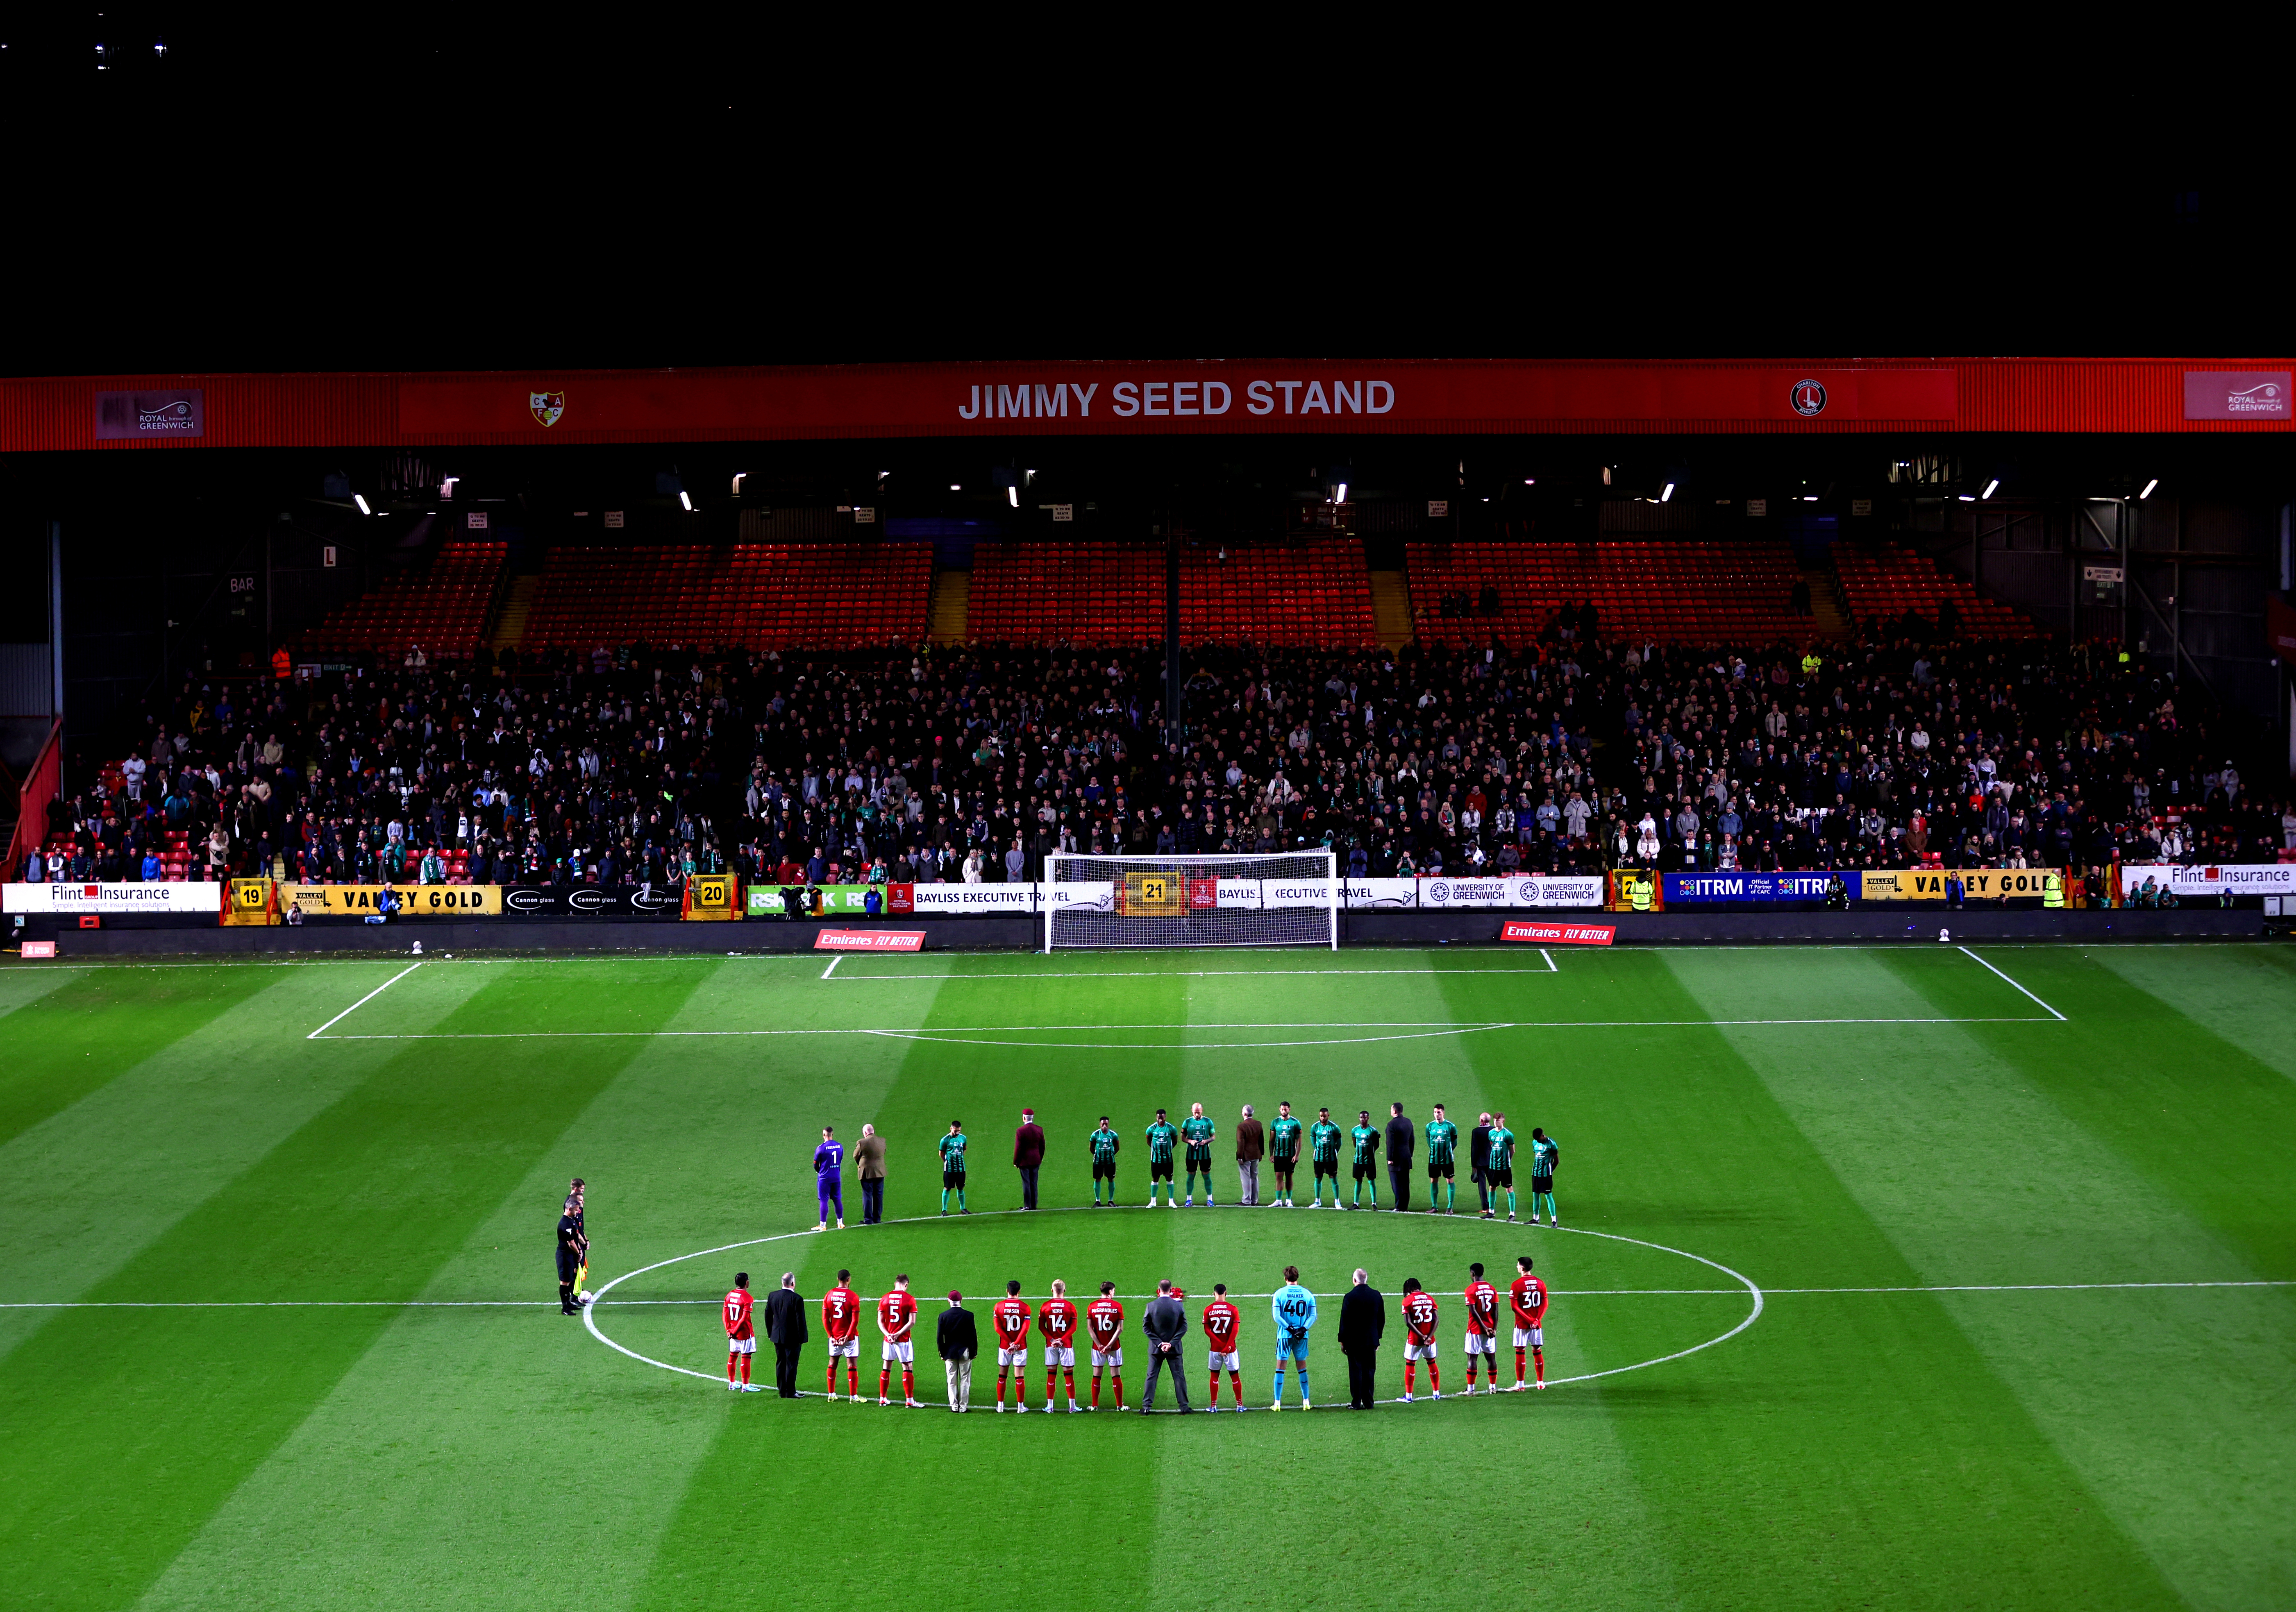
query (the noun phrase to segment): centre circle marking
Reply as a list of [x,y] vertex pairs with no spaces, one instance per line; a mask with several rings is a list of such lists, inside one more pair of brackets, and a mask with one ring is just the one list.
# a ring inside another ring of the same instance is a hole
[[[1695,1253],[1642,1239],[1582,1228],[1549,1225],[1539,1229],[1632,1245],[1686,1259],[1719,1272],[1742,1286],[1752,1303],[1749,1313],[1727,1330],[1685,1348],[1627,1365],[1547,1379],[1550,1387],[1616,1376],[1676,1361],[1727,1342],[1750,1328],[1763,1313],[1766,1297],[1758,1284],[1737,1270]],[[722,1379],[718,1373],[695,1371],[647,1356],[608,1337],[598,1326],[594,1315],[613,1289],[632,1279],[687,1261],[795,1239],[827,1235],[808,1228],[726,1244],[678,1256],[622,1273],[594,1290],[593,1300],[581,1310],[586,1328],[600,1343],[632,1359],[665,1371],[718,1385]],[[972,1218],[1081,1212],[1086,1205],[1044,1210],[980,1211]],[[945,1217],[929,1215],[882,1222],[885,1225],[937,1224]],[[817,1391],[800,1390],[800,1397],[827,1397]],[[1152,1414],[1178,1414],[1177,1408],[1155,1410]],[[1124,1205],[1112,1207],[1144,1210],[1143,1206]],[[1482,1224],[1479,1215],[1469,1224]]]

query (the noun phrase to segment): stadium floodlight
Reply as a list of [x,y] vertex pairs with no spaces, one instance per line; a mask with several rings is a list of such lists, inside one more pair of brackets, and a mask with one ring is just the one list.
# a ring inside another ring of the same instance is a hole
[[1978,502],[1976,495],[1963,494],[1957,495],[1958,501],[1964,502]]
[[373,512],[363,495],[354,493],[353,501],[359,512],[364,516],[371,516]]
[[677,495],[681,506],[685,511],[691,511],[694,507],[689,493],[685,489],[681,487]]
[[1348,497],[1349,485],[1345,480],[1337,482],[1333,500],[1334,504],[1345,504]]
[[1523,485],[1528,486],[1532,486],[1536,485],[1536,481],[1535,478],[1525,478]]
[[2147,481],[2144,487],[2138,495],[2140,501],[2149,498],[2160,484],[2160,478],[2154,477]]
[[449,475],[443,478],[439,490],[441,500],[451,500],[455,495],[455,489],[461,478],[454,475]]
[[1008,495],[1008,501],[1011,507],[1017,510],[1020,506],[1019,494],[1018,487],[1014,486],[1008,486],[1006,489]]
[[950,484],[949,490],[953,492],[959,492],[962,490],[961,484]]
[[1999,477],[1989,478],[1982,492],[1980,495],[1980,499],[1989,499],[1997,489],[2000,484]]
[[742,493],[742,484],[746,478],[747,472],[739,472],[733,475],[731,489],[733,496],[739,499]]
[[1664,484],[1657,503],[1664,503],[1669,502],[1676,489],[1676,482],[1669,480]]
[[1099,855],[1056,852],[1046,856],[1044,886],[1044,948],[1136,948],[1298,945],[1338,946],[1339,912],[1343,894],[1335,852],[1319,849],[1267,855]]

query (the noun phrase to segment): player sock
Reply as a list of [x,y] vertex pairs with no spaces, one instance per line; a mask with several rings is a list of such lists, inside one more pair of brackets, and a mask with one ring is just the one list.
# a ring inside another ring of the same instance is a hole
[[967,1212],[964,1189],[961,1187],[956,1190],[956,1197],[957,1204],[960,1213]]
[[1436,1362],[1431,1359],[1428,1362],[1429,1385],[1431,1392],[1439,1394],[1439,1370]]
[[890,1382],[890,1365],[881,1370],[880,1392],[881,1400],[887,1397]]
[[1220,1381],[1218,1372],[1215,1370],[1210,1373],[1209,1400],[1212,1408],[1216,1410]]
[[1272,1399],[1275,1403],[1281,1404],[1283,1396],[1284,1373],[1279,1370],[1274,1373]]
[[945,1188],[941,1191],[939,1207],[941,1214],[946,1214],[948,1207],[949,1190]]
[[738,1354],[729,1353],[726,1374],[730,1386],[737,1380],[736,1376]]
[[1306,1403],[1311,1400],[1308,1371],[1303,1364],[1299,1372],[1299,1379],[1301,1403]]
[[827,1369],[825,1390],[828,1396],[832,1399],[836,1396],[836,1387],[837,1372],[833,1356]]
[[1543,1384],[1544,1377],[1543,1351],[1535,1346],[1531,1352],[1535,1369],[1537,1381]]
[[1518,1385],[1524,1381],[1526,1368],[1526,1354],[1524,1349],[1518,1347],[1515,1351],[1515,1379]]
[[1073,1370],[1064,1367],[1062,1371],[1066,1397],[1070,1404],[1074,1405],[1076,1396]]
[[905,1365],[902,1374],[902,1382],[906,1399],[914,1399],[914,1380],[913,1369]]
[[849,1395],[857,1396],[857,1366],[849,1362],[848,1374],[848,1391]]
[[1240,1373],[1232,1371],[1230,1374],[1232,1395],[1237,1408],[1242,1409],[1242,1388]]
[[1001,1410],[1004,1398],[1008,1378],[1008,1374],[1004,1371],[1000,1371],[996,1383],[995,1394],[995,1402]]
[[1095,1372],[1090,1382],[1090,1403],[1093,1409],[1098,1409],[1102,1379],[1100,1374]]
[[751,1354],[745,1353],[739,1357],[741,1362],[741,1380],[746,1386],[750,1380]]
[[[1045,1398],[1047,1410],[1051,1409],[1056,1402],[1056,1371],[1048,1369],[1046,1384]],[[1073,1399],[1072,1388],[1070,1397]]]
[[1406,1359],[1404,1373],[1404,1387],[1406,1396],[1414,1391],[1414,1362]]

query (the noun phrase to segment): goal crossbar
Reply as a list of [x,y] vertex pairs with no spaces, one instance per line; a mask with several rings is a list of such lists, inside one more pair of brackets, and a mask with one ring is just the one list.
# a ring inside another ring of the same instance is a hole
[[1043,951],[1070,947],[1122,948],[1317,945],[1337,950],[1342,888],[1334,852],[1318,850],[1258,855],[1098,855],[1058,852],[1046,858]]

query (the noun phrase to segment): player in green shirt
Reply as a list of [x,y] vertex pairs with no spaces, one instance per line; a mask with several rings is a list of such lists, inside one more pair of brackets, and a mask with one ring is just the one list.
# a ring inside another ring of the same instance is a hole
[[1361,1207],[1364,1192],[1368,1189],[1371,1196],[1370,1208],[1376,1211],[1376,1157],[1381,1142],[1381,1131],[1371,1124],[1370,1111],[1360,1110],[1357,1125],[1349,1133],[1353,1147],[1352,1167],[1354,1188],[1349,1207]]
[[1156,1183],[1160,1179],[1165,1185],[1165,1207],[1177,1207],[1172,1198],[1174,1152],[1179,1138],[1178,1129],[1168,1123],[1166,1109],[1156,1110],[1156,1120],[1146,1131],[1151,1175],[1151,1193],[1147,1207],[1156,1207]]
[[961,1121],[952,1120],[948,1133],[941,1139],[939,1149],[942,1160],[943,1182],[939,1212],[945,1216],[948,1212],[951,1192],[955,1194],[958,1211],[961,1215],[969,1214],[964,1195],[966,1167],[965,1154],[969,1141],[962,1132]]
[[1338,1197],[1337,1158],[1342,1132],[1331,1119],[1328,1107],[1318,1109],[1319,1118],[1308,1132],[1312,1161],[1311,1208],[1323,1207],[1321,1196],[1322,1182],[1328,1177],[1332,1182],[1333,1198],[1332,1207],[1341,1207]]
[[1109,1117],[1104,1115],[1100,1117],[1099,1125],[1088,1137],[1093,1158],[1094,1205],[1100,1207],[1102,1201],[1102,1182],[1107,1182],[1107,1203],[1112,1207],[1116,1201],[1114,1182],[1116,1157],[1120,1148],[1120,1137],[1111,1127]]
[[1436,1195],[1439,1188],[1447,1195],[1448,1213],[1456,1214],[1455,1157],[1458,1133],[1456,1125],[1447,1121],[1444,1104],[1436,1104],[1425,1131],[1428,1152],[1429,1213],[1437,1213]]
[[1494,1218],[1498,1192],[1503,1187],[1505,1191],[1508,1212],[1506,1217],[1509,1223],[1517,1222],[1515,1194],[1513,1187],[1512,1166],[1516,1138],[1505,1126],[1505,1115],[1500,1112],[1494,1114],[1489,1138],[1489,1154],[1486,1174],[1492,1194],[1493,1208],[1484,1211],[1483,1218]]
[[1538,1127],[1533,1127],[1530,1147],[1530,1166],[1532,1208],[1531,1223],[1537,1223],[1540,1203],[1544,1199],[1551,1224],[1560,1225],[1553,1191],[1553,1181],[1559,1158],[1559,1147]]
[[1292,1181],[1302,1139],[1302,1124],[1292,1115],[1290,1103],[1279,1104],[1279,1116],[1268,1129],[1272,1166],[1278,1190],[1271,1202],[1274,1206],[1292,1207]]
[[1199,1172],[1202,1175],[1206,1194],[1206,1207],[1214,1207],[1211,1156],[1211,1142],[1216,1133],[1215,1124],[1206,1117],[1201,1103],[1192,1104],[1190,1117],[1183,1122],[1181,1131],[1186,1145],[1185,1160],[1186,1192],[1183,1207],[1193,1207],[1194,1184]]

